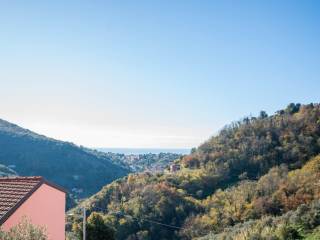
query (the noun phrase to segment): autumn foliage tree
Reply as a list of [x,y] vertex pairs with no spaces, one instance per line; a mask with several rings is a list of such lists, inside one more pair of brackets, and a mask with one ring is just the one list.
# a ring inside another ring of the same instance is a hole
[[[92,212],[88,218],[87,220],[86,227],[86,239],[89,240],[113,240],[115,239],[114,234],[114,230],[108,225],[106,223],[103,217],[100,213],[94,212]],[[81,224],[75,224],[73,227],[74,232],[75,232],[79,239],[83,239],[83,225]]]
[[[149,173],[131,174],[106,186],[98,193],[82,203],[80,207],[85,206],[91,213],[97,207],[110,213],[104,215],[105,221],[116,230],[116,238],[121,240],[132,239],[172,240],[197,238],[209,233],[218,234],[239,224],[246,223],[263,219],[267,216],[278,217],[293,211],[305,204],[309,204],[320,197],[319,192],[320,167],[318,154],[320,154],[320,104],[303,105],[299,104],[289,104],[288,107],[271,115],[261,112],[258,117],[246,117],[239,121],[231,123],[214,136],[177,162],[181,167],[180,171],[173,173],[161,173],[153,174]],[[257,227],[252,234],[258,234],[260,227]],[[113,212],[120,212],[122,215],[114,215]],[[165,225],[157,224],[151,221],[156,221]]]
[[8,231],[4,231],[0,230],[0,239],[3,240],[46,240],[48,239],[45,227],[34,225],[27,218],[23,218],[20,223],[13,227]]

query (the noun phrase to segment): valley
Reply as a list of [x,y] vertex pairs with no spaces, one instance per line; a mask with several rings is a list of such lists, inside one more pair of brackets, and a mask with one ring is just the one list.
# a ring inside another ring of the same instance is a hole
[[153,239],[157,240],[168,239],[241,239],[296,239],[287,236],[297,236],[301,239],[318,239],[320,226],[319,212],[320,146],[320,104],[289,104],[285,109],[277,111],[274,115],[269,116],[263,111],[256,117],[247,117],[232,123],[223,128],[218,135],[214,136],[196,149],[176,162],[182,168],[174,173],[132,173],[105,186],[101,191],[84,201],[70,211],[75,215],[69,221],[70,236],[81,232],[81,223],[79,215],[84,206],[89,214],[100,214],[108,226],[114,229],[116,239]]
[[101,218],[114,232],[116,239],[122,240],[137,239],[173,240],[184,239],[220,240],[225,239],[236,239],[245,240],[247,236],[262,239],[287,239],[288,234],[298,236],[302,239],[316,239],[319,234],[320,219],[314,214],[319,213],[320,185],[320,104],[290,104],[285,108],[269,116],[263,111],[256,117],[247,117],[225,126],[220,132],[186,155],[175,153],[155,153],[129,154],[98,151],[43,136],[3,120],[0,121],[0,176],[41,175],[60,184],[68,190],[68,201],[69,215],[67,224],[68,240],[77,239],[81,234],[81,212],[84,207],[89,217]]

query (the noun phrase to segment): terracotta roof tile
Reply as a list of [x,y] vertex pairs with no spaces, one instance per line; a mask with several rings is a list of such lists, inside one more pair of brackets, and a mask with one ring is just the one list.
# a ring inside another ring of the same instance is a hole
[[6,177],[4,178],[0,178],[0,220],[12,209],[31,194],[37,187],[43,183],[43,177]]

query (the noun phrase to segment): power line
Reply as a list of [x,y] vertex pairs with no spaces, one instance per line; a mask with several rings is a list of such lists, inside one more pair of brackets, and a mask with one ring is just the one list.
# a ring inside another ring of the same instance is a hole
[[143,221],[145,221],[156,224],[163,226],[177,229],[184,230],[185,228],[180,227],[172,225],[166,224],[159,222],[155,221],[142,218],[140,219]]
[[[176,229],[183,230],[191,230],[189,229],[173,225],[167,224],[152,220],[144,218],[140,218],[134,217],[128,214],[124,214],[124,213],[120,211],[116,212],[111,212],[106,209],[98,207],[91,207],[90,210],[100,210],[100,212],[102,212],[106,214],[116,215],[120,215],[125,217],[129,217],[138,221],[144,221],[149,222],[153,224],[156,224],[160,226]],[[207,232],[202,232],[202,230],[198,231],[195,231],[203,235],[207,235],[209,233]],[[192,232],[194,232],[193,230]]]
[[[120,215],[127,217],[129,217],[136,220],[144,221],[148,222],[162,226],[172,228],[181,230],[185,230],[185,228],[173,225],[162,223],[157,221],[144,218],[140,218],[134,217],[128,214],[124,214],[123,212],[119,211]],[[102,211],[103,213],[110,214],[116,214],[119,212],[109,212],[105,209],[98,207],[94,207],[90,209],[94,209]]]

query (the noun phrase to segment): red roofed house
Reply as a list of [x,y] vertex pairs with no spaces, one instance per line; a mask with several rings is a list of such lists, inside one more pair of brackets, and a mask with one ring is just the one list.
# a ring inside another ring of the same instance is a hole
[[8,177],[6,178],[0,178],[0,225],[3,230],[8,230],[20,222],[23,217],[27,217],[34,225],[44,226],[46,229],[50,240],[65,240],[65,210],[66,192],[61,188],[47,181],[41,177]]

